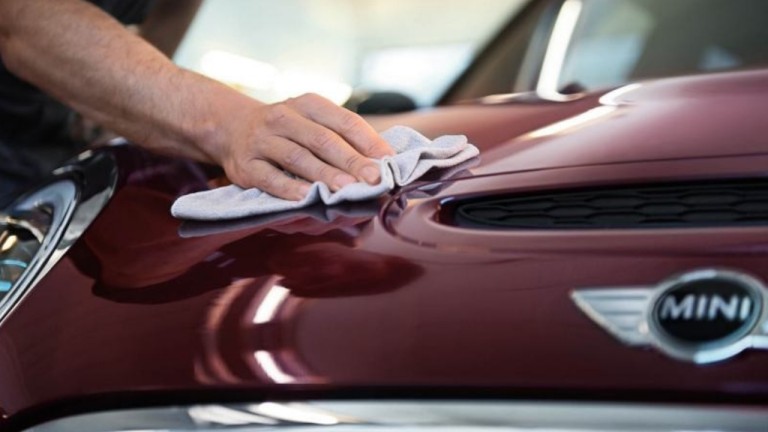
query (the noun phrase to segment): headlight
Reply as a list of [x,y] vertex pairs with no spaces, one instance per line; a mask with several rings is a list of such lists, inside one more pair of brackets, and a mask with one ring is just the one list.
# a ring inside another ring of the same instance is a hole
[[24,197],[13,205],[5,215],[0,215],[0,321],[26,292],[32,281],[48,261],[72,217],[77,201],[78,189],[74,182],[69,180],[61,180],[50,184]]
[[30,290],[61,257],[92,221],[112,194],[116,178],[113,159],[103,154],[96,156],[86,153],[71,164],[56,171],[53,178],[46,184],[24,195],[6,209],[0,211],[0,324]]
[[265,402],[239,405],[219,405],[115,411],[82,415],[54,421],[30,429],[26,432],[62,432],[66,431],[95,432],[139,431],[146,432],[210,432],[219,431],[242,432],[275,431],[332,432],[402,432],[415,431],[496,432],[500,431],[521,432],[556,431],[560,432],[687,431],[764,431],[768,420],[768,413],[764,410],[723,406],[705,407],[659,405],[494,401],[321,401],[310,403]]

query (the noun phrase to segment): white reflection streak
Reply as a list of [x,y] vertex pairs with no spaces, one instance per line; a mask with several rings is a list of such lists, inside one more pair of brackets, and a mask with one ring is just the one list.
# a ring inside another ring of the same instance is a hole
[[198,423],[209,423],[219,425],[246,425],[253,424],[274,425],[278,422],[272,419],[247,412],[221,406],[212,405],[210,406],[198,406],[189,408],[187,412],[191,419]]
[[353,89],[350,85],[310,73],[294,70],[280,73],[275,82],[273,90],[276,92],[278,99],[286,99],[290,97],[296,97],[306,93],[315,92],[340,105],[347,101],[352,94]]
[[[11,236],[6,237],[1,246],[0,247],[0,252],[6,252],[13,248],[18,241],[18,239],[15,235],[11,235]],[[3,234],[7,234],[4,231]]]
[[334,425],[340,423],[339,419],[330,414],[324,413],[307,406],[297,405],[280,404],[271,402],[267,402],[254,405],[248,407],[249,410],[257,414],[276,419],[281,420],[298,423],[322,425]]
[[537,138],[559,134],[568,131],[584,126],[617,110],[617,107],[613,106],[601,106],[590,110],[578,115],[553,124],[531,132],[525,136],[528,138]]
[[254,358],[264,373],[274,382],[280,384],[292,383],[295,382],[295,378],[282,370],[276,363],[274,358],[270,352],[262,350],[254,352]]
[[282,305],[289,296],[289,290],[283,286],[277,285],[273,285],[263,299],[257,308],[253,320],[253,324],[263,324],[273,320]]
[[231,84],[242,86],[253,89],[260,89],[264,90],[272,88],[278,73],[277,68],[270,64],[246,57],[231,53],[222,51],[214,50],[206,53],[201,60],[201,72],[210,77]]
[[558,91],[558,85],[562,68],[565,61],[566,54],[578,21],[583,5],[581,0],[567,0],[563,5],[559,13],[550,38],[536,90],[541,97],[557,100],[564,98]]
[[614,90],[603,95],[599,100],[602,105],[613,106],[619,106],[620,104],[618,101],[619,98],[641,87],[642,85],[638,83],[636,83],[623,86],[618,88]]
[[281,100],[311,92],[318,93],[339,105],[347,101],[351,95],[353,90],[352,86],[342,82],[316,74],[299,70],[292,70],[282,71],[272,64],[229,52],[217,50],[205,52],[200,62],[200,70],[204,75],[233,86],[255,97],[267,98],[269,102]]

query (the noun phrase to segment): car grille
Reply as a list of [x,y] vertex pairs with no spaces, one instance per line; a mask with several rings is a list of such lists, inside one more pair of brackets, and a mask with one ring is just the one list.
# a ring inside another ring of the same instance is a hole
[[697,182],[596,188],[527,194],[512,194],[459,201],[447,206],[452,224],[460,227],[486,229],[590,229],[730,227],[764,225],[768,224],[768,178],[743,180]]

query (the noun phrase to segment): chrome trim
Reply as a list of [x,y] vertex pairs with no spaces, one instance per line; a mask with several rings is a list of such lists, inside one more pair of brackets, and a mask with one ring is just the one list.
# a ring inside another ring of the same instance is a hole
[[560,432],[591,431],[688,431],[751,432],[764,431],[768,420],[768,411],[752,407],[631,404],[564,402],[474,401],[430,401],[402,400],[398,401],[330,401],[300,402],[267,402],[233,405],[212,405],[108,411],[81,415],[56,420],[31,428],[26,432],[57,432],[72,431],[85,432],[140,431],[146,432],[219,431],[225,430],[237,432],[267,430],[308,431],[315,430],[330,432],[341,431],[459,431],[528,431],[556,430]]
[[644,331],[645,313],[653,293],[653,288],[643,287],[630,288],[610,288],[577,290],[572,293],[572,298],[579,308],[593,320],[617,338],[626,344],[633,346],[642,346],[651,343],[648,334]]
[[554,101],[567,101],[581,97],[579,95],[569,95],[560,93],[558,87],[560,77],[568,52],[569,47],[577,26],[583,7],[583,0],[565,0],[562,5],[556,18],[541,67],[541,70],[535,90],[541,98]]
[[18,219],[11,216],[7,215],[0,214],[0,225],[11,226],[15,226],[21,228],[25,230],[34,236],[37,241],[41,243],[44,241],[45,235],[39,228],[32,224],[27,221]]
[[[653,287],[611,287],[580,289],[574,290],[571,295],[573,301],[592,320],[619,340],[631,346],[650,346],[673,358],[698,364],[705,364],[726,360],[748,349],[768,350],[768,289],[756,278],[741,272],[731,270],[712,268],[714,269],[698,269],[674,276]],[[688,342],[684,343],[669,336],[659,323],[654,314],[655,305],[663,295],[685,284],[697,281],[718,279],[737,283],[753,294],[759,308],[752,321],[744,325],[745,330],[740,330],[716,343],[707,342],[699,343]]]
[[573,102],[584,98],[585,94],[581,93],[573,94],[566,98],[561,98],[557,100],[546,98],[540,93],[532,91],[527,92],[494,94],[482,97],[475,100],[470,100],[463,103],[470,105],[474,104],[491,105],[517,104],[524,105],[560,104],[567,102]]
[[77,160],[55,171],[54,174],[61,176],[82,176],[85,180],[83,190],[71,222],[65,233],[59,246],[55,252],[57,261],[80,237],[106,205],[114,193],[116,188],[118,178],[117,165],[111,154],[105,152],[99,153],[85,152],[79,156]]
[[37,209],[44,205],[54,210],[52,225],[46,233],[40,248],[28,267],[6,296],[0,302],[0,326],[22,300],[62,257],[93,221],[106,204],[114,192],[117,181],[117,173],[116,164],[112,156],[105,152],[95,154],[88,150],[66,165],[56,170],[47,184],[20,198],[8,207],[12,218],[14,212]]
[[[53,254],[75,210],[78,193],[78,187],[70,180],[59,180],[41,188],[12,205],[12,211],[34,211],[43,207],[49,208],[54,212],[51,216],[51,225],[43,236],[40,247],[27,267],[5,297],[0,302],[0,323],[21,300],[29,291],[38,279],[38,275],[44,272],[48,260]],[[10,223],[14,218],[8,216],[2,219]]]

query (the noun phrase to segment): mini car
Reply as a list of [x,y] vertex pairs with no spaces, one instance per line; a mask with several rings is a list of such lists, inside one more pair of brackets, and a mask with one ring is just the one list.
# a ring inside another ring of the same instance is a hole
[[378,129],[403,123],[431,136],[461,133],[482,150],[479,162],[452,172],[437,171],[378,200],[306,209],[226,222],[179,221],[168,209],[176,197],[222,184],[222,173],[216,168],[154,155],[127,144],[85,152],[15,199],[0,220],[0,430],[61,431],[194,431],[232,430],[363,431],[415,430],[768,431],[768,268],[768,181],[765,174],[768,163],[768,71],[762,68],[639,80],[591,90],[585,83],[536,87],[538,91],[473,97],[490,57],[482,56],[435,109],[370,118]]

